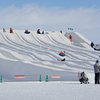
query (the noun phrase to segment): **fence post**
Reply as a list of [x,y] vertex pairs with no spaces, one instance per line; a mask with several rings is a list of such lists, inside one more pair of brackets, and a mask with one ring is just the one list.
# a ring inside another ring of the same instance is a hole
[[1,84],[2,82],[2,75],[1,77]]
[[48,76],[47,74],[46,76],[46,80],[44,81],[48,82],[49,81]]
[[42,82],[42,78],[40,74],[40,76],[39,81]]

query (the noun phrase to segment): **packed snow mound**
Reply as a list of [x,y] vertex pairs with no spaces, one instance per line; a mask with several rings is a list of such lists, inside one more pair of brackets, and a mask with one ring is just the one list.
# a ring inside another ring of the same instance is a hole
[[[0,75],[3,75],[6,80],[8,79],[11,80],[15,78],[14,75],[24,75],[29,76],[33,75],[33,76],[37,75],[39,79],[39,76],[42,75],[44,80],[45,80],[45,76],[48,75],[50,80],[77,80],[77,73],[82,71],[86,72],[89,76],[92,81],[93,77],[93,65],[97,59],[99,59],[100,54],[98,51],[94,51],[90,46],[90,44],[91,42],[85,38],[80,34],[76,32],[74,33],[67,33],[68,36],[65,35],[67,34],[62,34],[59,32],[44,32],[44,34],[37,34],[37,32],[35,31],[30,31],[30,34],[25,34],[23,30],[14,30],[14,33],[9,33],[9,31],[3,32],[0,29],[0,64],[1,62],[0,71]],[[65,51],[66,55],[67,56],[61,57],[63,56],[59,56],[59,54],[61,51]],[[73,36],[73,42],[70,42],[69,37],[68,39],[69,34],[72,34]],[[54,75],[59,75],[62,77],[55,79],[57,78],[53,79],[51,76]],[[59,60],[63,59],[63,58],[67,59],[63,62],[59,61],[56,60],[59,59]],[[35,77],[35,78],[31,80],[39,80]],[[25,77],[25,80],[27,80],[30,78]],[[10,77],[11,74],[14,77]]]

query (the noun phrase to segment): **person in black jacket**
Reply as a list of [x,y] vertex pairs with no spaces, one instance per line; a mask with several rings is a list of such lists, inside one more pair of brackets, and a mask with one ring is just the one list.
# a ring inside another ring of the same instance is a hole
[[65,61],[65,58],[61,60],[61,61]]
[[95,43],[91,42],[91,46],[93,49],[94,44]]
[[57,59],[59,61],[65,61],[65,58],[61,60]]

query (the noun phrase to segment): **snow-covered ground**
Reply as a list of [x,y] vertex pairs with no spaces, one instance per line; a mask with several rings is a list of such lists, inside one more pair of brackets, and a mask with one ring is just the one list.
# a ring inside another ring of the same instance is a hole
[[79,84],[79,82],[3,82],[5,83],[0,83],[0,100],[23,100],[21,99],[26,100],[100,100],[100,85],[90,84]]

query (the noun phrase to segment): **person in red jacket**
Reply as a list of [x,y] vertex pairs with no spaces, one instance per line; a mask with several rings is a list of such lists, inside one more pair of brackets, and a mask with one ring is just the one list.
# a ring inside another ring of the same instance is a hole
[[72,36],[70,34],[69,38],[72,43]]
[[41,34],[40,31],[40,29],[38,29],[37,32],[37,34]]
[[13,33],[13,29],[11,27],[10,29],[10,33]]

